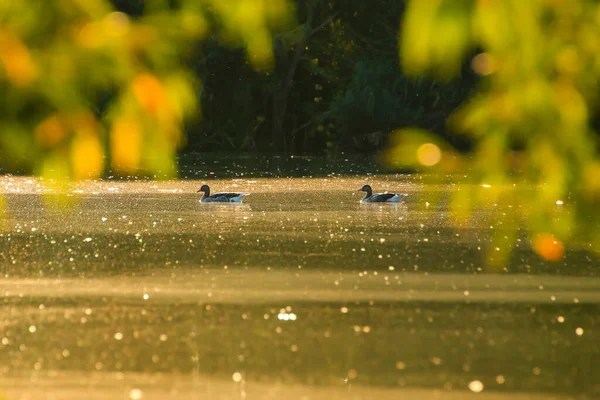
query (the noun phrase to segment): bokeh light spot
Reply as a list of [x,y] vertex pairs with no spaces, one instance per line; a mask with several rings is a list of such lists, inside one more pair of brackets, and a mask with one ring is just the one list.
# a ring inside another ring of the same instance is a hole
[[544,233],[535,237],[533,241],[533,249],[539,256],[548,261],[552,261],[556,262],[562,259],[564,255],[564,246],[561,241],[552,235],[550,234]]
[[440,148],[436,145],[431,143],[427,143],[420,146],[417,151],[417,158],[420,164],[427,166],[433,166],[440,162],[442,154]]
[[492,74],[496,69],[496,64],[494,58],[487,53],[481,53],[472,58],[471,66],[474,72],[482,76],[486,76]]
[[469,389],[473,392],[478,393],[484,390],[484,386],[481,381],[477,380],[476,380],[469,382]]
[[241,381],[242,380],[242,376],[241,373],[237,372],[236,372],[232,374],[232,380],[237,383]]

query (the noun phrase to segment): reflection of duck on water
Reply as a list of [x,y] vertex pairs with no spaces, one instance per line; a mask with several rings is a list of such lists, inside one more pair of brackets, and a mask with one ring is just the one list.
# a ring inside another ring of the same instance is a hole
[[210,189],[208,185],[204,184],[197,192],[204,192],[203,196],[199,202],[217,202],[238,203],[242,203],[244,198],[250,194],[244,193],[216,193],[210,196]]
[[382,202],[387,203],[401,203],[408,194],[384,193],[379,193],[373,194],[372,189],[370,185],[365,185],[357,191],[362,191],[366,193],[364,198],[361,201],[361,203],[378,203]]

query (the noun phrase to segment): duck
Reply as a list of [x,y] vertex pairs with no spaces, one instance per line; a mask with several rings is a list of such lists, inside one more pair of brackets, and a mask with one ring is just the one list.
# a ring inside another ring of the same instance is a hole
[[216,193],[212,195],[210,193],[210,187],[204,183],[197,192],[204,192],[203,196],[200,201],[204,203],[213,202],[238,203],[242,203],[244,198],[250,194],[246,193]]
[[380,202],[389,203],[399,203],[403,202],[403,199],[408,196],[407,194],[385,193],[378,193],[374,194],[370,185],[365,185],[357,191],[362,191],[366,193],[364,198],[361,201],[361,203],[382,203]]

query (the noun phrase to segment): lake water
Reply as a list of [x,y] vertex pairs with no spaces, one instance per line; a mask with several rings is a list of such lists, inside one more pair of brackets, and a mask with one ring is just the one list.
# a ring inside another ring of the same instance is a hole
[[[392,399],[401,398],[430,399],[494,398],[585,399],[600,396],[600,283],[598,259],[584,245],[568,247],[564,262],[544,263],[531,250],[522,233],[506,268],[491,268],[484,263],[496,227],[489,226],[490,210],[479,209],[467,226],[453,228],[444,197],[454,188],[449,185],[427,185],[413,175],[331,176],[316,178],[256,178],[250,174],[227,179],[165,181],[110,181],[72,184],[64,197],[54,194],[37,179],[5,176],[0,183],[5,202],[0,228],[0,294],[0,399],[102,399],[246,399]],[[200,194],[195,193],[202,183],[209,183],[213,191],[251,192],[243,205],[199,204]],[[355,191],[367,182],[377,191],[397,191],[410,194],[403,205],[359,204],[363,194]]]

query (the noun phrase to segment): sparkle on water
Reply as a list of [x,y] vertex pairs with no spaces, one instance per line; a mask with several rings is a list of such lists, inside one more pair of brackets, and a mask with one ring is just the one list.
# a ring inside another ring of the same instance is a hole
[[143,391],[137,388],[133,388],[129,393],[129,398],[132,400],[142,400],[143,398]]
[[484,386],[481,381],[477,380],[476,380],[469,382],[469,389],[473,392],[478,393],[484,390]]
[[[203,180],[82,182],[73,184],[67,196],[57,196],[42,180],[5,176],[0,182],[6,198],[0,228],[3,315],[0,319],[0,398],[55,396],[68,399],[85,398],[84,391],[93,389],[105,398],[187,398],[231,398],[260,398],[264,393],[293,398],[383,398],[437,398],[441,390],[458,392],[457,396],[486,396],[501,391],[516,399],[598,396],[600,372],[589,360],[600,355],[595,338],[600,290],[596,257],[586,249],[564,245],[564,258],[548,252],[556,247],[540,246],[547,261],[523,243],[516,248],[505,270],[488,272],[483,264],[493,235],[503,228],[499,220],[490,225],[481,209],[467,227],[452,228],[445,196],[453,190],[452,185],[422,185],[416,176],[331,175],[326,177],[269,179],[241,176],[228,180],[216,180],[217,167],[209,182],[213,191],[251,192],[242,205],[199,204],[197,190]],[[401,205],[360,204],[356,188],[367,183],[384,191],[410,193],[409,200]],[[424,162],[438,161],[433,148],[424,148]]]

